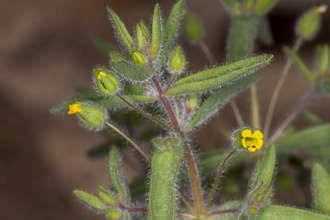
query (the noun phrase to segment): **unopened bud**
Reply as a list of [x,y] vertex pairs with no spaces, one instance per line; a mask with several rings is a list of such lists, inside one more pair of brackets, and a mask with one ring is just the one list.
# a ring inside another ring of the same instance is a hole
[[99,188],[99,196],[102,200],[110,205],[115,206],[117,206],[118,205],[116,199],[110,194],[112,193],[108,191],[101,186],[97,187]]
[[132,53],[132,58],[133,62],[139,65],[145,65],[146,63],[146,56],[142,53],[136,50],[133,50]]
[[186,61],[182,51],[182,48],[179,46],[176,47],[176,48],[172,50],[169,56],[169,66],[170,70],[174,72],[175,73],[181,72],[184,69]]
[[193,95],[189,97],[188,97],[186,101],[187,105],[186,104],[187,108],[188,113],[192,112],[197,106],[198,104],[199,96],[197,95]]
[[315,61],[318,72],[322,75],[323,75],[328,71],[329,67],[330,56],[329,47],[328,45],[320,45],[316,47]]
[[108,71],[104,69],[100,68],[97,68],[93,70],[93,72],[95,76],[95,80],[98,90],[103,94],[107,95],[115,93],[118,89],[119,84],[119,80],[112,74]]
[[146,47],[148,44],[150,40],[150,34],[148,30],[144,24],[145,23],[141,22],[136,26],[136,38],[138,49],[142,51],[146,51]]
[[189,40],[194,41],[201,39],[203,32],[203,26],[201,22],[195,15],[188,11],[186,14],[185,14],[183,23],[184,27],[184,32],[188,38]]
[[303,14],[298,20],[296,25],[296,29],[297,35],[301,37],[306,40],[308,40],[312,39],[316,35],[320,28],[321,22],[321,15],[323,12],[325,10],[319,7],[314,7]]
[[118,219],[121,217],[121,213],[120,211],[116,209],[111,209],[113,210],[109,210],[106,214],[106,217],[110,219],[115,219],[113,220]]
[[89,103],[85,102],[77,102],[70,105],[69,108],[68,114],[76,114],[79,119],[86,125],[89,127],[96,128],[96,129],[101,128],[104,124],[105,120],[107,119],[107,115],[105,111],[105,110],[94,104]]

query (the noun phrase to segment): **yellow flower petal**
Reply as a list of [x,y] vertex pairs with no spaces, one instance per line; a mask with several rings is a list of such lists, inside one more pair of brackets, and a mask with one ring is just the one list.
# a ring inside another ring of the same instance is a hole
[[263,145],[263,140],[258,140],[257,144],[255,145],[256,149],[260,149]]
[[246,148],[248,147],[246,143],[245,138],[243,138],[242,141],[242,145],[245,149]]
[[82,110],[80,108],[80,103],[73,103],[75,104],[72,104],[69,106],[69,110],[67,114],[74,114],[78,112],[82,112]]
[[252,137],[252,131],[249,129],[244,129],[241,134],[243,138],[244,137]]
[[250,147],[247,149],[251,152],[255,152],[256,150],[256,148],[254,147]]
[[257,130],[256,129],[253,133],[253,137],[260,139],[264,138],[263,137],[263,135],[261,131]]

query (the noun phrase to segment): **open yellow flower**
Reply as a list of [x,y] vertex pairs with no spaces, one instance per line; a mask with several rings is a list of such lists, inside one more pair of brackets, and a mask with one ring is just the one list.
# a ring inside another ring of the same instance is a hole
[[256,129],[253,133],[250,129],[244,129],[241,134],[242,138],[242,144],[244,148],[246,148],[251,152],[253,152],[262,147],[263,143],[263,135],[261,131],[257,130]]

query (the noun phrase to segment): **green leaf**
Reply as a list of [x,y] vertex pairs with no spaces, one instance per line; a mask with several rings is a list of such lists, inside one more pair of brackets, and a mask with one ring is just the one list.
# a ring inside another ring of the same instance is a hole
[[231,31],[230,29],[228,44],[227,49],[228,47],[228,52],[227,56],[229,61],[235,61],[245,57],[249,55],[253,49],[259,23],[260,16],[254,15],[242,15],[238,16],[234,16],[232,22]]
[[52,114],[56,114],[66,112],[69,110],[69,105],[74,103],[78,101],[83,101],[88,100],[93,101],[101,98],[103,96],[101,96],[96,92],[88,92],[76,96],[70,99],[64,101],[58,106],[50,110],[50,111]]
[[316,67],[318,71],[321,75],[323,75],[328,71],[329,67],[330,52],[329,51],[329,45],[319,45],[316,47],[315,58]]
[[81,190],[74,190],[73,192],[77,197],[88,205],[96,209],[101,210],[105,210],[106,207],[102,200],[98,197],[91,194],[85,192]]
[[108,54],[110,52],[117,51],[119,50],[115,47],[100,39],[101,38],[93,37],[92,40],[95,45],[103,51],[107,53]]
[[150,59],[153,60],[157,57],[159,53],[161,48],[162,38],[162,22],[160,12],[159,5],[157,4],[154,10],[154,13],[152,23],[152,36],[150,49],[149,53],[150,55]]
[[284,49],[285,52],[293,62],[298,69],[301,74],[311,83],[313,83],[315,82],[315,78],[303,62],[295,52],[289,48],[285,46]]
[[279,1],[277,0],[256,0],[255,3],[254,7],[254,11],[258,14],[263,14],[267,12],[273,7],[275,6],[275,4]]
[[269,20],[267,16],[262,16],[261,18],[259,27],[258,32],[257,34],[258,38],[261,42],[262,43],[267,46],[272,46],[274,42],[272,32],[270,27]]
[[184,0],[179,0],[172,8],[170,13],[165,23],[165,32],[166,36],[165,37],[162,52],[157,64],[157,67],[160,67],[164,62],[166,58],[167,53],[171,50],[174,44],[179,29],[180,21],[183,15],[184,4]]
[[150,42],[150,35],[149,31],[143,22],[142,21],[136,25],[136,38],[137,46],[139,50],[145,52],[146,50],[146,46],[148,46]]
[[101,186],[98,187],[99,191],[99,197],[105,202],[110,205],[114,206],[118,205],[116,200],[112,194],[111,193],[111,192],[105,189]]
[[233,98],[244,89],[248,87],[251,84],[257,81],[260,77],[260,76],[256,74],[251,74],[253,75],[248,76],[245,78],[239,80],[234,83],[227,85],[224,86],[214,93],[207,98],[202,104],[188,125],[185,129],[185,131],[187,131],[194,127],[198,126],[203,123],[205,123],[208,119],[209,118],[218,111]]
[[[241,206],[242,201],[238,200],[231,200],[233,201],[228,201],[223,203],[218,207],[217,207],[215,211],[230,210],[234,209],[238,210]],[[230,212],[228,213],[223,213],[217,217],[211,219],[218,220],[237,220],[238,214],[237,212]]]
[[314,204],[316,211],[320,211],[319,212],[330,216],[330,176],[324,168],[319,164],[315,164],[313,167],[312,172],[312,180],[314,196]]
[[120,75],[131,81],[140,81],[138,82],[144,81],[150,78],[154,73],[154,71],[150,68],[146,66],[142,65],[138,65],[131,61],[129,61],[123,56],[117,53],[110,53],[112,64],[113,69]]
[[[114,96],[114,97],[100,99],[95,102],[98,103],[104,107],[109,108],[128,107],[126,103],[125,103],[120,99],[118,97]],[[140,104],[149,103],[156,100],[156,99],[151,97],[139,95],[123,95],[123,97],[131,103],[134,104]]]
[[179,0],[172,8],[170,13],[165,23],[166,41],[164,50],[165,48],[166,52],[168,50],[170,50],[175,40],[176,35],[179,28],[180,21],[183,15],[184,4],[184,0]]
[[240,5],[239,1],[235,0],[221,0],[221,1],[223,4],[225,8],[230,14],[235,15],[240,15],[241,13],[241,3]]
[[277,143],[277,147],[280,152],[289,152],[293,150],[302,150],[310,148],[311,149],[321,147],[329,146],[330,144],[330,124],[327,124],[318,126],[306,129],[295,133],[288,137],[284,139],[283,139]]
[[184,17],[183,26],[184,24],[184,32],[188,39],[192,41],[196,41],[201,39],[203,32],[203,26],[202,22],[192,13],[193,12],[187,11]]
[[121,41],[122,44],[130,51],[132,50],[133,44],[133,40],[131,36],[127,30],[124,24],[119,17],[113,10],[108,7],[107,6],[108,16],[109,14],[109,19],[113,22],[116,33]]
[[114,189],[119,195],[119,197],[120,201],[125,203],[126,204],[130,201],[130,197],[127,185],[123,174],[121,162],[119,153],[117,149],[113,146],[109,154],[109,170],[110,178],[112,185]]
[[303,111],[305,112],[302,112],[302,115],[310,122],[314,125],[320,125],[325,124],[325,121],[315,114],[311,112],[307,111]]
[[[274,144],[273,144],[269,146],[268,146],[264,155],[256,171],[251,184],[251,189],[253,189],[253,195],[255,192],[255,195],[260,193],[264,193],[270,186],[273,176],[276,160],[276,148]],[[256,190],[255,191],[256,188],[260,188]]]
[[293,220],[330,220],[330,216],[319,214],[309,211],[302,209],[300,209],[288,207],[276,205],[269,205],[260,212],[257,218],[259,220],[284,220],[288,219]]
[[177,137],[173,136],[172,140],[169,147],[167,144],[170,140],[163,140],[166,146],[160,148],[157,143],[154,151],[151,164],[150,190],[149,193],[149,209],[150,219],[159,220],[168,220],[175,219],[176,201],[175,189],[175,185],[178,168],[180,163],[183,152],[183,144],[182,140]]
[[300,36],[306,40],[310,40],[314,37],[315,37],[320,28],[321,22],[321,18],[319,10],[319,8],[315,7],[310,9],[306,12],[297,20],[296,27],[296,31],[298,36]]
[[217,67],[209,69],[199,72],[178,80],[174,86],[166,92],[166,95],[178,95],[189,94],[208,91],[214,89],[218,88],[224,85],[232,82],[241,78],[249,75],[256,71],[265,65],[269,63],[273,56],[271,55],[263,55],[244,59],[230,64]]

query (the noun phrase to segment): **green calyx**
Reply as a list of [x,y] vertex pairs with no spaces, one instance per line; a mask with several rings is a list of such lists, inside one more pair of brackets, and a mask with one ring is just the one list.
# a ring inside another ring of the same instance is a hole
[[109,95],[117,92],[119,85],[119,81],[116,76],[115,76],[108,71],[104,69],[100,68],[97,68],[93,70],[97,87],[100,92],[105,95]]
[[84,102],[77,102],[75,103],[70,105],[69,108],[68,114],[76,114],[81,121],[86,125],[91,127],[92,128],[99,128],[103,126],[105,121],[107,117],[106,113],[103,109],[96,105],[90,103]]
[[186,63],[186,61],[182,51],[182,48],[179,46],[176,47],[176,48],[172,50],[169,56],[169,66],[170,70],[176,73],[181,72],[183,70]]

